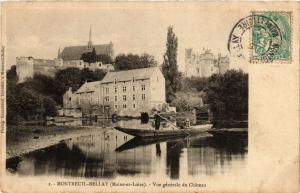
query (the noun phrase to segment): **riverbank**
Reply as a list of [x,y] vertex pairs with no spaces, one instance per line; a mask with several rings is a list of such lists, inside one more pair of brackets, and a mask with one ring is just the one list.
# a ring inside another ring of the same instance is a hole
[[44,148],[48,146],[56,144],[61,141],[66,139],[88,135],[92,133],[99,132],[99,130],[108,130],[101,127],[89,126],[7,126],[6,141],[6,151],[7,159],[22,155],[38,149]]

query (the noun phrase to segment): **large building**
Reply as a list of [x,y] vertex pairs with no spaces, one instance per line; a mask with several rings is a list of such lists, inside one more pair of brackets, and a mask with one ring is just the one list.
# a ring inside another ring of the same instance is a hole
[[92,51],[95,47],[96,54],[99,55],[107,55],[111,57],[112,59],[114,56],[113,43],[111,42],[108,44],[97,45],[93,45],[92,38],[92,31],[90,26],[89,39],[87,45],[65,47],[61,53],[59,48],[58,53],[58,58],[62,59],[64,61],[76,61],[81,60],[82,53],[83,54],[88,52],[92,52]]
[[194,76],[197,77],[208,77],[215,73],[219,73],[222,74],[226,72],[229,68],[229,60],[228,56],[222,56],[219,53],[217,57],[209,50],[204,50],[203,53],[199,54],[194,52],[191,48],[185,50],[185,75],[188,77]]
[[88,68],[92,70],[101,69],[107,71],[115,70],[112,64],[105,64],[101,62],[88,63],[83,61],[81,58],[82,54],[90,52],[95,48],[96,54],[99,55],[107,55],[113,59],[113,54],[114,54],[112,41],[108,44],[98,45],[93,45],[92,40],[92,32],[90,27],[89,40],[87,45],[79,46],[75,46],[65,47],[61,53],[59,49],[57,58],[52,60],[42,59],[36,59],[32,57],[16,57],[16,69],[18,77],[18,83],[24,82],[28,78],[32,78],[36,74],[41,74],[54,77],[56,70],[64,69],[70,67],[74,67],[82,69],[84,68]]
[[123,116],[139,116],[141,112],[149,112],[153,109],[161,110],[165,101],[165,79],[159,67],[152,67],[148,68],[144,68],[131,70],[112,72],[107,73],[102,81],[90,82],[85,83],[74,93],[70,88],[64,95],[63,105],[66,112],[63,114],[67,115],[75,109],[79,108],[83,109],[86,107],[100,106],[107,111]]

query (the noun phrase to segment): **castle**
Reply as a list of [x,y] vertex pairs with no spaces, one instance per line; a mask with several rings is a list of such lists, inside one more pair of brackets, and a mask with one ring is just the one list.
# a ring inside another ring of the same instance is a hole
[[89,36],[89,40],[87,45],[79,46],[75,46],[65,47],[61,53],[59,48],[58,51],[58,57],[52,60],[44,59],[36,59],[32,57],[16,57],[16,70],[18,77],[18,82],[20,83],[26,81],[27,78],[32,78],[36,74],[41,74],[53,77],[55,76],[55,72],[59,70],[71,67],[75,67],[80,69],[87,68],[92,70],[101,69],[106,71],[110,71],[114,70],[113,64],[105,64],[101,62],[96,62],[92,63],[84,62],[81,58],[82,54],[90,52],[95,49],[97,55],[107,55],[113,59],[114,53],[113,47],[113,43],[98,45],[93,45],[92,40],[92,31],[90,26]]
[[185,50],[185,74],[188,78],[193,76],[198,77],[208,77],[215,73],[219,73],[222,74],[226,72],[229,68],[229,64],[230,62],[228,56],[222,56],[219,53],[216,59],[215,55],[209,50],[204,50],[204,52],[200,54],[196,53],[190,48],[186,49]]

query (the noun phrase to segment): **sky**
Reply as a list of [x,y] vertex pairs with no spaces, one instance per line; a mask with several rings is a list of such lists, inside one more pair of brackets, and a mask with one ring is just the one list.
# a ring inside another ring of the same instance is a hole
[[[66,46],[87,45],[89,34],[89,27],[92,26],[92,38],[93,44],[105,44],[113,41],[115,55],[122,53],[129,53],[138,54],[147,53],[153,55],[158,62],[162,63],[166,48],[167,26],[173,26],[174,31],[178,38],[178,63],[180,71],[184,71],[184,56],[185,48],[192,48],[200,53],[205,49],[210,49],[215,55],[219,54],[231,56],[227,49],[227,42],[231,29],[243,14],[239,11],[228,13],[230,12],[220,9],[216,9],[212,6],[199,7],[191,6],[167,6],[163,4],[140,4],[134,7],[127,4],[117,4],[117,6],[105,3],[87,7],[83,6],[50,6],[42,4],[38,6],[31,4],[16,7],[11,6],[6,9],[6,26],[7,60],[8,66],[14,65],[16,56],[33,56],[34,58],[53,59],[57,56],[59,46],[61,50]],[[231,68],[241,68],[245,70],[245,61],[230,57],[231,64]]]

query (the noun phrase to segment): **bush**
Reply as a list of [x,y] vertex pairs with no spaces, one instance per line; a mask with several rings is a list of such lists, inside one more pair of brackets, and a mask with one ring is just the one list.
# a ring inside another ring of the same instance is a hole
[[238,71],[234,70],[230,70],[223,75],[215,74],[210,77],[208,81],[208,86],[206,90],[208,102],[211,106],[214,117],[220,117],[228,120],[231,119],[238,119],[244,114],[248,114],[248,75],[240,70]]

